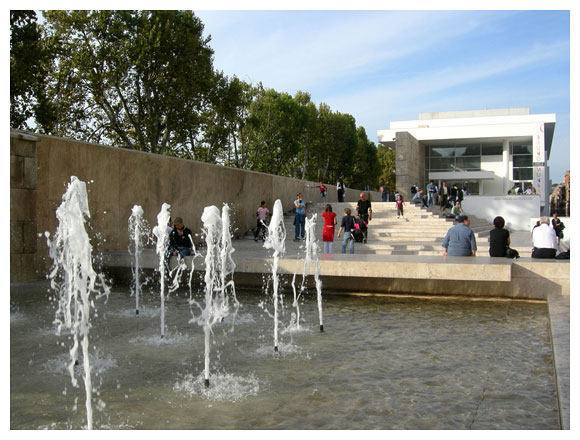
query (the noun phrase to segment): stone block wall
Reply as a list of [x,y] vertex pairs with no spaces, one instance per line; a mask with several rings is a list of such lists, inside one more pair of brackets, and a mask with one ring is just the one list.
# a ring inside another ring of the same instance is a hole
[[[150,226],[155,226],[162,203],[170,203],[172,217],[181,216],[194,234],[199,234],[202,228],[201,215],[205,206],[214,205],[221,209],[225,202],[231,207],[232,233],[239,236],[255,226],[255,211],[263,199],[271,210],[276,199],[281,199],[285,213],[292,210],[296,194],[301,191],[306,201],[320,202],[320,195],[317,183],[165,156],[41,135],[11,130],[11,209],[10,216],[11,238],[11,282],[44,278],[50,266],[44,231],[54,234],[57,224],[55,213],[71,177],[76,176],[87,184],[93,253],[128,249],[128,221],[133,205],[140,205]],[[360,190],[347,188],[346,201],[358,201]],[[337,202],[336,186],[327,183],[329,190],[327,198],[329,202]],[[380,200],[380,192],[370,192],[371,200]]]
[[36,257],[37,249],[36,207],[37,195],[37,163],[36,138],[28,135],[22,135],[10,138],[10,278],[18,280],[36,278],[33,263]]
[[396,132],[396,189],[402,194],[405,201],[409,201],[411,196],[410,190],[411,185],[415,184],[422,188],[426,187],[425,176],[425,155],[424,146],[413,136],[407,132]]

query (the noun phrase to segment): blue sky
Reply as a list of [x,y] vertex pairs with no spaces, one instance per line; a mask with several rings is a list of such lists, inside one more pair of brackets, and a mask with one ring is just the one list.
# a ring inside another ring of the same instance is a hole
[[378,129],[388,128],[389,121],[416,119],[421,112],[517,107],[529,107],[532,113],[555,113],[557,122],[549,165],[553,183],[561,182],[565,171],[570,168],[570,15],[568,11],[422,11],[377,11],[311,10],[301,11],[225,10],[213,11],[196,9],[196,13],[205,24],[206,35],[211,35],[211,47],[215,50],[214,67],[249,82],[293,94],[299,90],[309,92],[315,104],[326,102],[334,110],[352,114],[359,125],[364,127],[370,140],[376,142]]

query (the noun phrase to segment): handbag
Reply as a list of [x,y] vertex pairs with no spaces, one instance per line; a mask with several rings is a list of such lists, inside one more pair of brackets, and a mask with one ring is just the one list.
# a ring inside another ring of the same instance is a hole
[[507,247],[506,250],[506,258],[510,258],[512,259],[517,258],[515,259],[520,258],[519,253],[518,251],[509,247]]

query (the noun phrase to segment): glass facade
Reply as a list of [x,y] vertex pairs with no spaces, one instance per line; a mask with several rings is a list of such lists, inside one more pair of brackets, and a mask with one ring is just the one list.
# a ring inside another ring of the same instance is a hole
[[531,141],[525,142],[510,142],[510,152],[512,156],[513,166],[512,171],[512,180],[514,181],[514,185],[518,185],[523,190],[532,185],[533,181],[533,151]]
[[[477,143],[467,142],[461,145],[425,145],[425,181],[429,181],[429,172],[458,172],[481,171],[482,156],[501,156],[497,159],[503,161],[503,143],[499,142],[491,143]],[[510,155],[512,163],[510,179],[523,190],[532,185],[533,179],[533,153],[531,140],[516,142],[510,142]],[[479,193],[479,181],[461,182],[461,186],[468,186],[468,193],[473,194]]]
[[428,156],[429,160],[429,171],[479,171],[481,168],[481,158],[479,150],[476,156],[476,150],[473,146],[457,147],[438,147],[428,147],[429,152]]
[[445,182],[450,189],[454,184],[460,189],[465,189],[468,195],[479,195],[479,181],[466,181],[450,180]]
[[483,144],[479,143],[467,143],[463,145],[443,146],[426,146],[426,169],[429,171],[439,172],[470,171],[481,171],[481,156],[496,155],[502,155],[504,146],[500,143]]

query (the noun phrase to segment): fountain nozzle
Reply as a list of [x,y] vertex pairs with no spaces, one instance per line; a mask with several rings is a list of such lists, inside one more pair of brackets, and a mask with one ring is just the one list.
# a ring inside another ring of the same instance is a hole
[[320,332],[324,332],[323,324],[320,324]]

